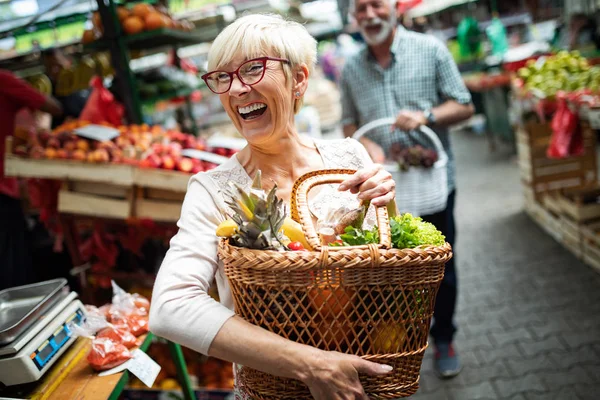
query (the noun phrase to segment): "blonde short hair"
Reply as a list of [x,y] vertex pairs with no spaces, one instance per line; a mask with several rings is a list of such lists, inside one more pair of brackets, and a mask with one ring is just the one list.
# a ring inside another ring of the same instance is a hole
[[[303,64],[307,66],[310,75],[313,71],[317,58],[317,42],[309,33],[303,25],[274,14],[249,14],[238,19],[224,29],[213,42],[208,54],[208,71],[216,70],[229,63],[236,57],[241,56],[246,59],[250,59],[265,56],[284,58],[290,61],[289,67],[284,64],[284,70],[286,81],[290,82],[292,77],[292,70]],[[294,112],[298,112],[302,103],[300,99],[295,105]]]

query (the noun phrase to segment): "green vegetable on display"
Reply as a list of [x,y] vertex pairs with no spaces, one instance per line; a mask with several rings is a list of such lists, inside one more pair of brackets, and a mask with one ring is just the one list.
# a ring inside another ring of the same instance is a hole
[[600,67],[595,66],[591,66],[586,58],[582,57],[578,51],[566,52],[568,51],[560,51],[557,54],[544,59],[534,60],[529,60],[525,67],[518,70],[517,74],[523,81],[527,90],[537,93],[543,97],[553,98],[558,91],[572,92],[583,89],[589,89],[595,92],[600,90]]

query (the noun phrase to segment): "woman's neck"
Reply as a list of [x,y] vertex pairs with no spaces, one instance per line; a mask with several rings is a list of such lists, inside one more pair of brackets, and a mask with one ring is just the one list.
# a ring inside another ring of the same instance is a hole
[[293,182],[304,173],[308,170],[312,170],[323,167],[321,159],[313,140],[294,133],[270,143],[260,144],[256,145],[250,144],[239,153],[237,157],[240,163],[251,178],[260,169],[264,178],[263,182],[266,187],[270,187],[269,181],[275,181],[280,187],[287,182]]

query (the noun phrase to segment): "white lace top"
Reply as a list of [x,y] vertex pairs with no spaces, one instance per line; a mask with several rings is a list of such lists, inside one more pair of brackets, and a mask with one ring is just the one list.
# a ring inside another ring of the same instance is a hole
[[[211,171],[194,175],[190,180],[178,223],[179,231],[171,240],[169,249],[158,273],[154,287],[150,315],[150,329],[158,335],[206,355],[213,339],[227,319],[234,315],[231,291],[224,273],[224,268],[217,255],[217,238],[215,234],[216,227],[223,221],[227,209],[220,191],[231,180],[249,188],[252,181],[234,155],[230,160]],[[326,169],[335,168],[359,169],[372,163],[364,147],[353,139],[321,140],[315,142]],[[329,203],[356,201],[355,197],[333,189],[321,190],[311,206],[311,212],[319,217]],[[220,302],[213,299],[207,292],[214,281],[217,286]]]

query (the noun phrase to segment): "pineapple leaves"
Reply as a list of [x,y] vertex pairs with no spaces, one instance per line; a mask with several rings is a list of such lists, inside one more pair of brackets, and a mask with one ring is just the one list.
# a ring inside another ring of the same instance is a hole
[[230,182],[228,189],[225,193],[226,197],[225,201],[233,213],[232,218],[238,225],[239,229],[237,233],[231,237],[232,243],[238,246],[254,249],[275,250],[285,248],[280,239],[280,232],[286,217],[286,212],[284,202],[276,196],[276,185],[266,194],[262,187],[262,173],[258,171],[252,183],[251,188],[247,191],[238,184]]

